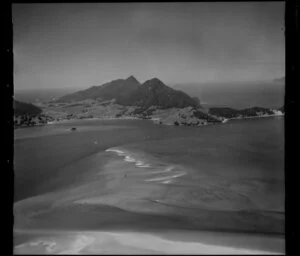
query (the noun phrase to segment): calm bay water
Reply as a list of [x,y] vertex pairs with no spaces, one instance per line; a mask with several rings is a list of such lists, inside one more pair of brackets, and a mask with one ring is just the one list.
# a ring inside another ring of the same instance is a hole
[[[265,118],[259,119],[232,121],[224,124],[201,127],[180,127],[156,125],[149,121],[131,120],[118,120],[102,121],[96,120],[74,121],[37,128],[20,129],[15,131],[15,209],[16,219],[15,228],[81,229],[142,228],[163,228],[232,230],[246,232],[275,233],[284,233],[284,118]],[[77,127],[77,132],[71,132],[70,127]]]

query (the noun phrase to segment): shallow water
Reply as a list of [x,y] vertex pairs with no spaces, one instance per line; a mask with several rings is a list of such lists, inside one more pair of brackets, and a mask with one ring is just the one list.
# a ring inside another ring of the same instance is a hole
[[[232,121],[224,124],[201,127],[175,127],[155,125],[149,121],[131,120],[112,120],[108,121],[90,120],[69,122],[40,128],[17,130],[18,135],[15,139],[15,229],[87,230],[147,230],[151,229],[166,230],[172,229],[189,230],[220,230],[234,232],[248,232],[282,234],[284,230],[284,127],[283,118],[266,118],[264,119]],[[70,132],[70,127],[77,127],[77,132]]]

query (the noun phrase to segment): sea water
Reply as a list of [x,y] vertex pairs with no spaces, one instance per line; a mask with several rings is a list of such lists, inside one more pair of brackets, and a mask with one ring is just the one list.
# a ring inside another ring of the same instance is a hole
[[[231,121],[223,124],[200,127],[180,127],[156,125],[149,121],[133,120],[112,120],[108,121],[92,120],[82,120],[31,129],[31,128],[16,130],[14,163],[15,169],[15,229],[109,230],[114,229],[177,229],[212,230],[283,234],[284,230],[284,118],[262,118],[260,119]],[[70,132],[70,127],[77,127],[77,132]]]

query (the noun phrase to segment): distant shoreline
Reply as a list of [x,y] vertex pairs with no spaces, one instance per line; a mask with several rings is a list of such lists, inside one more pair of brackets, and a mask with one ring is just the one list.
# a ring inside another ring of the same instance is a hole
[[237,120],[252,119],[268,118],[275,117],[283,117],[286,115],[282,114],[282,115],[275,114],[273,115],[268,115],[256,116],[242,117],[226,118],[222,121],[227,120],[224,122],[227,122],[231,120]]
[[[94,118],[74,119],[66,119],[57,121],[53,121],[49,122],[46,124],[41,126],[51,125],[55,124],[66,123],[74,121],[84,120],[89,121],[93,121],[100,120],[98,121],[121,120],[139,120],[143,121],[147,120],[151,121],[155,124],[160,124],[158,123],[157,122],[157,118],[150,119],[146,119],[134,117],[130,118],[106,118],[94,117]],[[270,115],[266,116],[256,116],[252,117],[232,118],[227,118],[222,121],[223,122],[217,123],[210,123],[203,125],[196,126],[198,127],[217,124],[226,123],[232,120],[237,120],[252,119],[269,118],[280,117],[284,117],[284,115]],[[159,125],[175,126],[176,125],[164,124],[163,123]],[[223,121],[226,120],[225,122]]]
[[46,123],[45,124],[33,125],[27,126],[29,125],[15,126],[14,125],[14,129],[32,128],[37,127],[44,127],[50,125],[57,124],[66,123],[74,121],[85,120],[89,121],[96,120],[106,120],[104,121],[113,120],[147,120],[145,119],[134,117],[125,117],[118,118],[114,117],[108,118],[94,117],[92,118],[83,118],[65,119],[57,120],[53,121],[49,121]]
[[[91,118],[83,118],[65,119],[50,121],[44,124],[27,126],[26,125],[14,127],[14,131],[16,129],[21,129],[39,127],[43,127],[56,124],[59,124],[78,121],[82,120],[85,121],[93,121],[100,120],[98,121],[104,120],[102,121],[117,120],[147,120],[151,121],[155,124],[165,125],[172,126],[170,125],[174,126],[176,125],[168,124],[158,123],[159,119],[157,118],[153,118],[145,119],[137,117],[107,117],[103,118],[99,117],[95,117]],[[232,120],[256,119],[265,118],[272,118],[277,117],[284,118],[285,114],[280,115],[276,114],[272,115],[252,116],[247,117],[243,117],[225,118],[219,123],[209,123],[201,125],[196,126],[190,125],[193,127],[200,127],[204,126],[211,125],[226,123],[230,122]],[[185,125],[181,125],[179,126],[183,126]]]
[[51,121],[46,124],[47,125],[55,124],[64,123],[75,121],[84,120],[90,121],[95,120],[106,120],[104,121],[113,120],[145,120],[145,119],[134,117],[123,117],[118,118],[114,117],[107,117],[103,118],[99,117],[95,117],[91,118],[82,118],[68,119],[64,119],[56,121]]

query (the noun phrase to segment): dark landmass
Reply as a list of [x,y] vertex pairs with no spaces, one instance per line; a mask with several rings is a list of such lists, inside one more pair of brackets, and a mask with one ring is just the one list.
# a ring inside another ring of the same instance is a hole
[[15,127],[42,125],[52,121],[57,121],[73,119],[96,118],[106,119],[125,118],[150,119],[159,124],[191,126],[199,126],[216,123],[224,122],[228,119],[258,117],[283,115],[284,111],[284,107],[277,109],[258,107],[239,109],[224,107],[212,107],[206,110],[200,103],[199,98],[190,96],[182,91],[173,89],[165,84],[157,78],[150,79],[141,84],[135,77],[131,76],[126,79],[117,79],[99,86],[93,86],[85,90],[78,91],[48,102],[40,103],[40,107],[30,104],[15,101],[15,117],[14,119]]
[[39,115],[42,111],[42,109],[30,103],[26,103],[14,100],[13,104],[14,106],[14,115],[18,116],[25,115],[31,116],[35,116]]
[[151,79],[142,84],[139,83],[135,77],[131,76],[126,79],[117,79],[99,86],[94,86],[82,91],[66,95],[56,100],[55,102],[74,102],[93,99],[96,100],[114,100],[116,104],[127,106],[137,106],[143,108],[145,110],[151,106],[157,106],[165,108],[175,107],[182,108],[190,106],[198,107],[200,106],[199,99],[192,98],[184,92],[177,90],[175,90],[165,84],[157,78]]
[[15,128],[22,127],[26,127],[43,125],[47,123],[49,121],[54,119],[49,116],[45,115],[42,113],[42,109],[30,103],[26,103],[14,100],[13,104],[14,106],[14,126]]
[[222,122],[216,117],[214,117],[202,108],[199,98],[195,97],[191,97],[185,93],[181,91],[173,89],[165,84],[157,78],[149,79],[141,85],[135,77],[131,76],[126,79],[117,79],[99,86],[94,86],[87,89],[66,95],[54,101],[48,103],[45,107],[46,112],[56,120],[66,119],[99,118],[126,118],[131,117],[143,119],[155,119],[158,123],[172,125],[176,121],[181,125],[201,125],[214,122]]
[[269,108],[256,107],[252,107],[254,108],[248,108],[239,110],[231,108],[209,108],[209,113],[215,116],[224,118],[228,119],[237,118],[256,117],[264,116],[281,115],[283,111],[281,110],[283,107],[277,110],[267,109]]
[[97,86],[93,86],[85,90],[83,90],[70,94],[68,94],[54,101],[56,102],[75,102],[90,99],[110,100],[115,99],[118,101],[122,99],[127,97],[141,85],[133,76],[128,77],[130,78],[124,79],[119,79]]
[[124,105],[138,106],[145,110],[152,106],[158,106],[162,108],[182,108],[191,106],[196,107],[200,107],[199,102],[189,96],[185,93],[181,91],[170,88],[157,78],[152,79],[147,81],[140,86],[126,97],[117,100],[117,103]]

